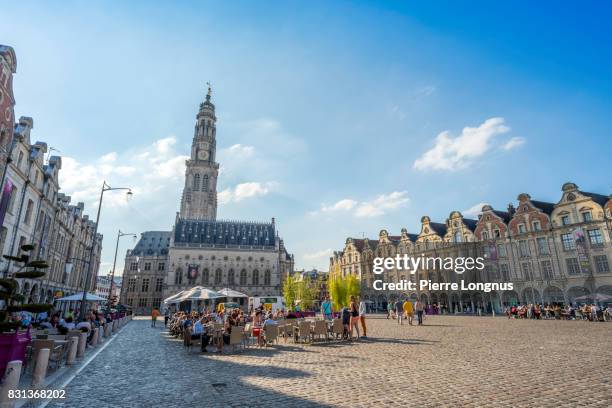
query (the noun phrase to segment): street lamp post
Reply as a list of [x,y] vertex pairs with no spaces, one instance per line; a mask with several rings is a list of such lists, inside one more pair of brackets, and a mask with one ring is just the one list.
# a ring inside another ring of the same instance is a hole
[[133,233],[123,233],[120,229],[118,232],[116,243],[116,248],[114,256],[113,268],[112,269],[111,276],[110,291],[107,304],[110,309],[111,301],[111,299],[113,295],[114,284],[115,270],[118,251],[118,247],[120,238],[124,236],[132,236],[135,240],[137,237],[137,235]]
[[90,262],[89,262],[87,270],[86,279],[84,283],[84,287],[82,300],[80,309],[79,318],[81,320],[85,319],[86,307],[86,295],[89,288],[88,288],[92,270],[92,264],[91,260],[93,259],[95,244],[98,228],[100,215],[104,192],[114,190],[126,190],[129,198],[132,194],[131,189],[122,187],[118,188],[113,188],[106,183],[106,181],[103,181],[97,213],[95,225],[93,234],[92,239],[92,244],[90,248],[89,258]]

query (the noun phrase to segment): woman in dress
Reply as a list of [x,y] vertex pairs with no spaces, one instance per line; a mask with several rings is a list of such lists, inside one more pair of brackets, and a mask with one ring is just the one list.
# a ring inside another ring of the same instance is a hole
[[360,336],[358,324],[359,322],[359,307],[354,295],[352,296],[350,298],[350,304],[349,308],[350,312],[350,329],[349,331],[351,339],[353,336],[353,328],[355,328],[357,332],[357,338],[361,337]]

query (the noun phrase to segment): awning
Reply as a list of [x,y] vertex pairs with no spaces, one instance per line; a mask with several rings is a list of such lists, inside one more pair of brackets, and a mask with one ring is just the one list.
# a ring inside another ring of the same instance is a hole
[[[82,301],[83,297],[83,292],[79,292],[79,293],[69,296],[58,299],[55,300],[57,301]],[[106,299],[98,296],[94,294],[88,293],[86,295],[86,301],[91,302],[104,302],[108,300]]]
[[231,289],[229,288],[225,288],[217,292],[225,297],[232,298],[248,298],[248,295],[245,294]]
[[213,290],[201,286],[197,286],[190,289],[184,292],[185,293],[176,299],[180,302],[188,300],[205,300],[219,298],[224,296]]
[[176,303],[180,303],[181,300],[177,300],[184,294],[185,294],[185,291],[182,291],[178,293],[169,297],[164,300],[164,303],[170,303],[168,304]]

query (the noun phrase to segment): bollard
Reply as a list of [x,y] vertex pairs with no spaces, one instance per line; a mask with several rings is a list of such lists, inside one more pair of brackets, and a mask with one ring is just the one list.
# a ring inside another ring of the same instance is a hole
[[99,330],[98,328],[94,328],[94,332],[92,337],[91,344],[94,348],[97,344],[98,340]]
[[105,325],[104,330],[104,335],[106,338],[110,337],[111,333],[111,325],[108,321]]
[[74,362],[76,358],[78,345],[78,338],[74,337],[70,337],[69,340],[70,342],[69,349],[67,357],[66,365],[72,365]]
[[78,339],[78,343],[77,356],[78,358],[82,358],[84,356],[86,347],[87,339],[87,333],[81,333],[80,337]]
[[39,350],[37,356],[34,369],[32,381],[32,386],[35,387],[43,383],[47,373],[48,364],[49,364],[50,349],[43,348]]
[[6,408],[10,408],[14,407],[17,400],[13,398],[9,398],[9,390],[14,390],[18,389],[19,378],[20,378],[22,367],[22,362],[17,360],[8,363],[6,368],[5,375],[4,379],[1,386],[0,407]]
[[114,320],[112,323],[112,332],[115,333],[117,329],[117,320]]

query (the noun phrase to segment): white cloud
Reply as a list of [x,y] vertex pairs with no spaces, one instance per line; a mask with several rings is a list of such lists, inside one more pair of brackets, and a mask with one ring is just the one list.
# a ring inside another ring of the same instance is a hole
[[[103,155],[87,164],[83,163],[71,157],[62,157],[62,167],[60,171],[60,181],[61,191],[71,197],[73,203],[81,201],[85,202],[87,208],[96,208],[101,185],[105,181],[115,187],[131,187],[137,197],[149,200],[162,189],[175,190],[180,179],[180,190],[185,169],[185,160],[189,157],[177,153],[174,148],[177,140],[173,137],[167,137],[156,141],[148,146],[131,149],[123,153],[111,152]],[[104,206],[126,206],[125,194],[114,193],[109,193],[105,195]]]
[[380,195],[375,199],[371,201],[361,203],[357,208],[355,215],[358,217],[371,217],[383,215],[385,212],[405,206],[409,202],[409,198],[407,196],[407,192],[402,191],[400,192],[393,192],[389,194],[384,194]]
[[328,206],[326,205],[322,205],[321,210],[323,212],[346,211],[351,210],[357,203],[357,202],[351,199],[343,199],[333,204]]
[[497,136],[509,132],[510,128],[504,124],[504,119],[499,117],[488,119],[479,126],[475,128],[471,127],[465,127],[462,131],[461,135],[453,138],[449,131],[445,131],[441,133],[436,137],[434,147],[427,151],[419,158],[414,163],[414,168],[418,170],[444,170],[453,171],[467,167],[477,158],[485,154],[492,146],[492,141]]
[[102,156],[100,159],[101,162],[115,162],[118,156],[116,152],[112,152]]
[[355,209],[353,214],[357,217],[373,217],[382,215],[389,211],[405,206],[409,201],[406,190],[398,192],[392,192],[388,194],[381,194],[373,200],[360,202],[349,198],[343,199],[331,205],[322,204],[320,210],[308,213],[313,216],[323,213],[328,213],[347,212]]
[[513,137],[505,143],[502,147],[502,149],[508,151],[521,146],[526,142],[525,138],[519,137]]
[[332,255],[333,250],[328,248],[329,249],[326,249],[311,253],[307,253],[302,256],[303,259],[308,260],[317,260],[323,258],[327,258]]
[[172,137],[168,137],[163,139],[157,140],[154,144],[155,149],[158,153],[162,154],[165,154],[169,152],[172,147],[172,146],[176,144],[176,138]]
[[239,202],[245,199],[267,195],[276,188],[277,184],[276,182],[267,182],[263,183],[257,182],[248,182],[239,184],[233,188],[226,189],[218,193],[219,203],[224,204],[232,202]]
[[482,207],[488,204],[489,203],[481,202],[476,204],[469,208],[462,211],[461,212],[464,217],[472,218],[476,218],[482,211]]
[[229,154],[235,157],[242,158],[244,158],[249,157],[253,155],[255,149],[253,146],[249,146],[240,144],[235,144],[226,149],[228,153]]

